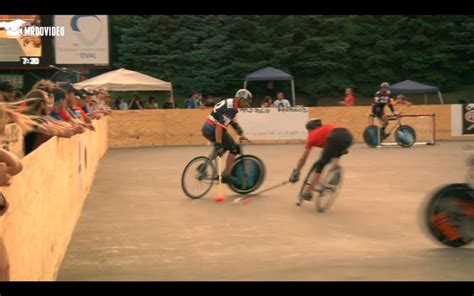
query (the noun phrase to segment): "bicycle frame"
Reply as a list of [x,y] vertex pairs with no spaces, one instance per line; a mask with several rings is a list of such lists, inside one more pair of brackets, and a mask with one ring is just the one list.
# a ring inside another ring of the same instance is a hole
[[[392,126],[388,132],[388,133],[392,133],[394,129],[402,125],[401,122],[401,114],[398,115],[386,115],[389,122],[392,121],[396,120],[397,122],[396,124],[392,125]],[[369,117],[369,125],[375,125],[374,122],[374,120],[376,116],[372,114],[370,114]],[[379,146],[382,146],[381,135],[381,130],[379,127],[378,132],[378,134],[377,134]],[[377,118],[379,121],[379,126],[382,122],[382,120],[381,119],[377,117]]]
[[[209,155],[208,158],[207,162],[206,162],[204,167],[200,169],[200,174],[204,173],[204,172],[208,165],[212,162],[214,162],[214,167],[217,168],[217,157],[218,157],[214,149],[213,149]],[[243,145],[240,141],[239,145],[240,147],[240,155],[244,155],[243,152]],[[244,167],[244,176],[248,176],[247,175],[248,173],[245,166],[245,162],[241,163]],[[246,187],[247,178],[245,177],[244,180],[244,187]],[[211,177],[215,177],[217,176],[213,176]],[[219,172],[216,173],[219,174]]]

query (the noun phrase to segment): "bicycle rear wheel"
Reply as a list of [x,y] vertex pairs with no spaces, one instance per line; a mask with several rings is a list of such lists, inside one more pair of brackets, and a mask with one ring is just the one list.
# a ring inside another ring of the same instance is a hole
[[198,199],[202,197],[209,192],[215,182],[216,170],[212,162],[209,158],[203,156],[199,156],[191,160],[186,166],[182,174],[181,184],[183,191],[189,198],[194,199]]

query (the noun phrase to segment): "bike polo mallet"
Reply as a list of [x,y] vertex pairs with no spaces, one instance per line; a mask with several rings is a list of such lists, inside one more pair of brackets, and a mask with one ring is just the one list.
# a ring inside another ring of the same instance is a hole
[[236,204],[240,203],[240,201],[244,201],[244,204],[246,204],[249,202],[245,203],[246,200],[248,200],[253,196],[255,196],[269,191],[280,187],[285,185],[290,182],[288,180],[283,182],[282,182],[275,185],[264,190],[260,191],[256,193],[247,195],[248,196],[238,198],[233,201]]
[[218,173],[218,182],[219,180],[218,187],[218,193],[216,199],[215,197],[215,202],[220,203],[224,202],[225,200],[224,196],[223,198],[222,183],[222,157],[218,155],[217,154],[218,161],[217,165]]

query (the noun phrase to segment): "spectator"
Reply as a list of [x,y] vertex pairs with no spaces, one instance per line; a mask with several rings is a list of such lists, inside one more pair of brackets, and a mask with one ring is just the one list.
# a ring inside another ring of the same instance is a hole
[[159,106],[157,102],[155,97],[154,96],[150,96],[148,100],[148,104],[146,105],[146,109],[159,109]]
[[[49,95],[44,91],[38,89],[34,89],[28,93],[25,97],[27,99],[35,99],[37,100],[27,102],[27,108],[22,112],[25,114],[39,116],[43,116],[47,115],[46,106],[46,101]],[[39,129],[36,129],[27,133],[24,138],[24,152],[25,156],[30,153],[42,144],[46,140],[40,135]]]
[[[22,171],[23,167],[21,162],[19,158],[14,154],[0,148],[0,186],[10,186],[12,181],[12,177],[18,174]],[[4,195],[0,192],[0,216],[4,214],[7,210],[9,205]]]
[[[72,84],[67,82],[62,82],[57,85],[64,90],[66,94],[65,98],[66,102],[66,105],[64,109],[65,112],[61,112],[62,117],[67,121],[72,121],[78,124],[84,123],[83,126],[93,131],[96,129],[92,126],[90,118],[86,115],[84,111],[78,106],[76,101],[81,98],[76,98],[78,91],[74,88]],[[65,115],[66,112],[69,116]]]
[[94,100],[94,104],[92,105],[91,103],[91,108],[93,112],[95,112],[106,115],[110,115],[112,112],[111,108],[109,106],[111,98],[111,96],[108,92],[104,90],[100,90]]
[[125,99],[119,98],[118,99],[118,107],[119,105],[118,109],[121,110],[128,110],[128,104],[123,100]]
[[143,109],[143,104],[140,98],[137,94],[134,94],[132,99],[129,104],[129,109],[132,110]]
[[115,109],[116,110],[120,110],[120,102],[124,100],[121,99],[121,97],[116,97],[118,98],[114,99],[114,104],[113,102]]
[[[1,119],[0,124],[0,138],[2,138],[5,125],[9,123],[16,123],[23,133],[24,133],[32,129],[37,124],[30,117],[17,112],[14,110],[18,105],[11,105],[3,102],[0,106]],[[5,150],[0,149],[0,186],[7,186],[11,185],[12,177],[16,175],[22,171],[23,167],[21,162],[17,156]],[[0,216],[4,214],[8,208],[8,203],[4,195],[0,193]]]
[[79,94],[80,99],[78,103],[78,104],[82,109],[86,115],[90,117],[92,119],[101,119],[102,115],[98,112],[92,109],[91,104],[92,99],[95,97],[95,92],[89,88],[85,88],[80,91],[80,96]]
[[262,100],[261,108],[269,108],[273,106],[272,104],[272,100],[270,96],[265,96],[263,102]]
[[[52,93],[54,101],[51,112],[49,113],[49,117],[55,120],[54,123],[59,126],[66,130],[71,131],[65,133],[64,137],[68,137],[68,133],[72,133],[71,136],[75,134],[85,132],[84,126],[75,124],[67,111],[65,111],[66,103],[65,99],[66,93],[60,88],[52,88]],[[70,120],[66,120],[62,117],[66,116]],[[68,121],[69,123],[65,122]]]
[[408,101],[408,98],[404,95],[400,94],[396,97],[395,104],[398,105],[405,105],[409,106],[413,105],[412,103]]
[[57,120],[59,120],[70,121],[65,119],[64,119],[62,115],[60,114],[63,110],[64,113],[64,108],[66,107],[66,103],[65,98],[66,94],[65,91],[60,88],[54,88],[52,91],[53,96],[54,100],[54,103],[52,111],[50,112],[50,116]]
[[167,100],[163,105],[163,109],[173,109],[177,108],[177,106],[175,102],[174,103],[174,98],[171,96],[170,95],[167,99]]
[[14,99],[15,94],[14,90],[14,86],[12,83],[5,81],[1,81],[0,84],[0,102],[14,102],[15,98]]
[[205,106],[203,97],[202,93],[198,93],[197,97],[196,106],[198,108],[204,108]]
[[204,107],[211,108],[215,106],[216,102],[214,98],[214,97],[209,95],[204,103]]
[[23,112],[24,114],[33,115],[37,125],[34,130],[31,131],[25,135],[24,144],[25,156],[38,147],[43,143],[53,136],[66,137],[68,138],[76,134],[78,130],[67,124],[62,124],[52,117],[47,116],[52,112],[53,112],[54,106],[48,93],[38,89],[30,91],[26,96],[25,99],[32,99],[27,101],[27,107]]
[[126,101],[125,103],[125,100],[121,98],[118,98],[118,107],[119,105],[118,109],[121,110],[128,110],[128,105]]
[[14,100],[16,101],[20,101],[22,100],[24,95],[23,94],[21,91],[15,91],[14,96]]
[[346,88],[345,93],[345,99],[342,101],[340,101],[340,105],[345,106],[353,106],[355,102],[355,99],[353,95],[353,91],[352,88]]
[[[11,178],[16,175],[22,171],[23,167],[21,162],[16,155],[0,148],[0,186],[7,186],[11,185]],[[0,202],[0,210],[7,206],[7,203],[2,193],[0,196],[2,200]]]
[[194,109],[198,107],[199,106],[197,100],[198,102],[198,96],[199,96],[198,92],[193,91],[191,97],[187,99],[186,99],[184,103],[184,107],[187,109]]
[[286,99],[284,97],[284,93],[282,92],[277,92],[276,99],[273,103],[274,108],[275,107],[282,108],[292,107],[291,106],[290,102]]

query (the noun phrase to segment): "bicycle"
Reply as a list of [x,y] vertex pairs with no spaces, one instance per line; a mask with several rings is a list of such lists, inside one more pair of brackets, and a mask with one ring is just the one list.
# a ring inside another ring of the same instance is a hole
[[[402,124],[401,119],[401,112],[400,114],[387,116],[389,121],[397,120],[397,123],[393,125],[387,134],[392,133],[395,129],[394,138],[398,145],[404,148],[408,148],[414,145],[416,141],[416,132],[411,126]],[[376,147],[380,147],[383,140],[381,137],[381,128],[377,125],[373,124],[375,116],[374,114],[369,114],[369,126],[364,130],[363,135],[364,140],[367,145],[372,148]]]
[[456,248],[464,246],[470,243],[474,238],[474,155],[469,160],[469,169],[466,183],[455,183],[443,186],[437,189],[431,196],[425,212],[425,222],[430,234],[439,242],[447,246]]
[[[199,199],[208,193],[214,184],[219,178],[217,170],[217,156],[213,150],[208,157],[204,156],[199,156],[192,159],[184,168],[181,179],[181,186],[186,196],[192,199]],[[265,166],[259,158],[253,155],[243,154],[243,144],[240,142],[240,156],[235,159],[231,169],[231,175],[237,179],[235,184],[227,184],[231,190],[239,194],[248,194],[258,189],[263,182],[266,174]]]
[[[324,168],[321,175],[320,188],[313,188],[313,196],[316,192],[316,197],[314,197],[316,203],[315,208],[320,212],[325,212],[332,206],[336,199],[339,193],[341,187],[343,174],[343,170],[339,163],[339,158],[333,158]],[[315,168],[316,164],[314,164],[308,173],[304,180],[303,184],[299,193],[299,199],[300,201],[296,203],[299,207],[304,199],[302,199],[302,194],[305,190],[306,186],[310,186],[310,181],[315,173]]]

